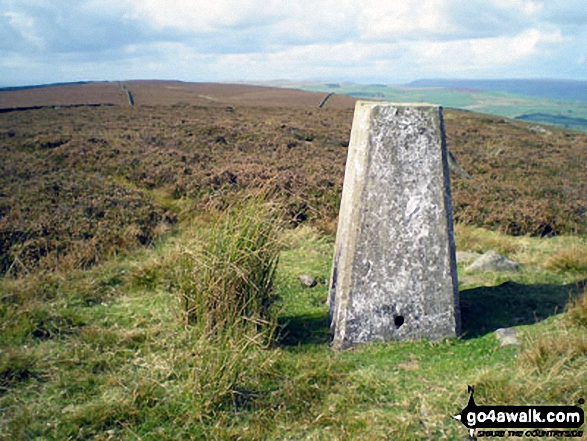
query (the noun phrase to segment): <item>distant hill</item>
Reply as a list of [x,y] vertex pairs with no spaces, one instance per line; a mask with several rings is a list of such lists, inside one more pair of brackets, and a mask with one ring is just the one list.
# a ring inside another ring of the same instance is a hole
[[404,86],[411,88],[431,88],[464,89],[498,92],[505,92],[519,95],[532,96],[553,99],[587,101],[587,81],[556,80],[528,79],[468,80],[434,79],[421,79],[410,83]]
[[310,92],[297,89],[288,89],[238,84],[196,83],[163,80],[133,80],[121,82],[93,82],[71,83],[0,89],[0,112],[26,108],[53,107],[76,107],[82,105],[152,106],[157,105],[170,106],[179,105],[216,106],[254,106],[277,107],[318,107],[322,104],[330,108],[352,109],[356,100],[344,95],[329,96],[329,92]]
[[93,81],[79,81],[75,82],[64,82],[44,84],[30,85],[22,86],[4,87],[0,87],[0,92],[5,91],[12,91],[32,89],[46,88],[50,87],[65,86],[77,85],[90,84],[95,82]]
[[550,124],[577,130],[587,131],[587,81],[520,80],[418,80],[406,86],[387,86],[380,84],[371,84],[367,85],[355,84],[310,83],[299,86],[302,90],[329,92],[369,100],[373,99],[397,102],[426,102],[441,105],[445,107],[466,110],[505,117]]
[[[448,108],[460,109],[541,123],[552,124],[573,129],[587,131],[587,82],[560,82],[515,80],[476,81],[452,80],[422,80],[410,83],[410,87],[387,86],[383,84],[321,83],[312,82],[298,83],[279,81],[255,85],[241,84],[197,83],[161,80],[133,80],[121,82],[83,82],[0,89],[0,112],[8,112],[30,108],[94,106],[172,106],[179,105],[227,107],[233,106],[294,107],[352,109],[357,98],[383,100],[395,102],[425,102],[438,104]],[[571,99],[539,97],[530,95],[531,82],[536,90],[542,88],[543,92],[562,96],[564,88],[577,91]],[[481,89],[489,86],[497,88],[510,83],[517,86],[520,91],[525,87],[525,95],[509,92]]]

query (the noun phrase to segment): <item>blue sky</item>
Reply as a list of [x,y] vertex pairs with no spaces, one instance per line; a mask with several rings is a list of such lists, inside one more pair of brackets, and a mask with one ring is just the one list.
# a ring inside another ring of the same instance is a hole
[[587,80],[587,8],[585,0],[356,0],[60,0],[0,0],[0,86],[9,86],[85,80],[168,79],[198,81],[271,80],[275,79],[371,82],[400,84],[421,78],[547,78]]

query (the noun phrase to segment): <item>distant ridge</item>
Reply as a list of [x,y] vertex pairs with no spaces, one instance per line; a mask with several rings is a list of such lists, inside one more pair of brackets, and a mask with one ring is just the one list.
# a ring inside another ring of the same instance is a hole
[[0,89],[0,108],[7,112],[23,108],[30,109],[75,106],[97,106],[103,104],[123,106],[172,106],[181,105],[188,106],[251,106],[292,107],[352,109],[356,100],[350,97],[331,93],[302,91],[304,90],[255,86],[240,84],[210,83],[195,83],[167,80],[130,80],[122,82],[84,82]]
[[587,81],[569,80],[533,79],[507,79],[485,80],[465,80],[443,79],[421,79],[409,83],[404,87],[415,88],[435,88],[458,89],[470,89],[497,92],[502,92],[553,99],[583,101],[587,101]]
[[32,89],[41,88],[55,87],[60,86],[64,86],[81,85],[94,83],[96,81],[78,81],[76,82],[67,82],[53,83],[34,85],[19,86],[7,87],[0,87],[0,91],[12,91]]

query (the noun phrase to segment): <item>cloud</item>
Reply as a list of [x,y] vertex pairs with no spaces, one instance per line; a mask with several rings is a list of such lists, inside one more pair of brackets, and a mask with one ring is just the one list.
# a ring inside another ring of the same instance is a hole
[[361,37],[367,41],[396,40],[404,38],[426,38],[448,34],[454,31],[451,25],[446,20],[444,7],[438,6],[434,0],[411,0],[400,2],[383,2],[371,0],[366,2],[361,15]]
[[474,54],[474,60],[477,65],[506,64],[514,62],[522,61],[528,57],[545,53],[544,48],[549,45],[563,43],[564,39],[560,31],[544,32],[538,29],[529,29],[513,37],[501,37],[490,39],[475,40],[470,43]]
[[512,11],[517,11],[529,17],[534,15],[541,10],[543,5],[541,0],[490,0],[489,3],[501,8]]
[[[192,42],[196,47],[216,45],[219,53],[268,52],[277,51],[286,46],[345,41],[355,35],[360,5],[352,0],[323,0],[318,3],[308,0],[299,0],[295,2],[280,0],[251,0],[246,2],[231,0],[220,0],[213,2],[198,0],[178,0],[172,4],[158,0],[121,0],[125,6],[125,16],[138,20],[161,32],[173,32],[180,33],[186,41]],[[201,43],[205,39],[208,43]]]
[[524,67],[529,65],[535,66],[533,58],[540,58],[547,54],[550,48],[563,42],[564,38],[559,31],[546,32],[536,29],[528,29],[516,35],[432,43],[428,42],[418,42],[410,45],[411,56],[416,60],[417,70],[428,73],[433,72],[435,77],[444,76],[466,76],[479,77],[497,75],[504,77],[510,77],[524,71]]
[[[34,17],[22,12],[17,12],[9,11],[3,13],[3,27],[6,33],[12,34],[13,37],[17,37],[16,40],[17,43],[26,43],[42,50],[45,46],[43,37],[39,34]],[[3,39],[3,44],[14,42],[12,39]]]
[[8,1],[8,6],[1,14],[9,20],[8,25],[13,32],[20,35],[23,41],[29,44],[26,48],[20,47],[22,51],[63,53],[72,52],[97,52],[119,48],[135,41],[156,40],[162,36],[157,35],[142,23],[122,16],[120,8],[113,7],[108,9],[99,8],[94,4],[67,0],[53,3],[25,0],[21,2]]
[[[351,0],[323,0],[318,3],[312,0],[299,0],[294,2],[282,0],[251,0],[247,1],[229,0],[219,0],[212,2],[208,0],[177,0],[172,3],[159,0],[120,0],[125,6],[127,16],[144,20],[159,29],[177,29],[187,33],[199,34],[217,32],[229,30],[236,31],[253,28],[262,28],[291,21],[308,24],[312,27],[320,23],[321,27],[338,24],[344,26],[355,20],[360,5]],[[115,0],[107,0],[108,3],[115,3]]]
[[587,22],[587,9],[584,0],[549,1],[541,1],[536,15],[539,20],[560,25],[567,27],[585,26]]
[[[139,19],[148,23],[157,29],[162,30],[176,29],[186,33],[206,34],[228,28],[241,29],[266,25],[271,23],[282,14],[276,7],[277,2],[273,0],[268,0],[261,9],[258,2],[205,1],[201,0],[177,0],[170,2],[155,0],[121,0],[126,10],[124,16],[134,19]],[[121,2],[108,0],[104,3],[112,4]]]
[[0,84],[13,83],[17,65],[31,78],[60,75],[59,81],[89,78],[144,78],[157,77],[214,81],[231,79],[312,78],[382,82],[400,82],[424,76],[471,75],[480,77],[525,74],[554,77],[561,75],[587,76],[584,64],[578,62],[586,56],[583,43],[587,35],[587,13],[582,0],[560,2],[541,0],[376,0],[321,0],[246,0],[177,0],[173,2],[155,0],[0,0],[0,61]]
[[414,40],[437,41],[484,38],[517,33],[527,25],[529,15],[534,14],[535,8],[530,1],[502,0],[479,1],[463,0],[405,0],[398,2],[382,2],[378,0],[368,0],[363,11],[362,30],[361,36],[367,41]]

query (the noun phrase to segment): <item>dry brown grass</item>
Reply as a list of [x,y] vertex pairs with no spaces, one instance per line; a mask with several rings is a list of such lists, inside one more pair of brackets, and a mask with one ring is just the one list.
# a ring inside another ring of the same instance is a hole
[[[36,267],[54,267],[71,258],[70,267],[90,265],[120,250],[148,244],[170,228],[179,213],[184,220],[193,212],[222,209],[252,189],[271,186],[273,196],[284,202],[290,226],[311,222],[330,234],[335,231],[352,118],[352,98],[334,96],[324,109],[316,109],[324,94],[257,87],[165,82],[128,82],[139,105],[104,108],[47,109],[0,114],[0,247],[3,271],[25,272]],[[445,117],[449,147],[472,178],[451,177],[456,221],[512,234],[549,235],[560,233],[587,234],[587,200],[584,191],[587,135],[553,129],[551,136],[528,131],[528,125],[470,113],[447,111]],[[152,107],[141,105],[141,101],[176,105]],[[495,246],[507,253],[508,244],[499,239]],[[113,88],[123,93],[118,83],[99,83]],[[71,93],[78,86],[66,86]]]
[[[317,108],[327,94],[318,92],[311,92],[293,89],[281,89],[268,87],[239,84],[193,83],[162,81],[130,81],[125,83],[132,92],[137,104],[142,105],[199,105],[217,107],[235,106],[260,107],[280,107]],[[333,109],[352,109],[356,100],[350,97],[340,96],[328,103],[326,107]]]
[[[12,108],[38,106],[62,106],[93,103],[110,103],[122,106],[129,106],[124,88],[131,91],[135,104],[151,106],[173,106],[194,105],[216,107],[236,106],[317,108],[327,94],[326,93],[239,84],[195,83],[175,81],[135,80],[123,82],[101,82],[85,84],[76,84],[16,90],[0,91],[0,108]],[[355,98],[340,95],[336,95],[329,100],[326,107],[333,109],[348,110],[354,108]]]
[[587,246],[580,246],[576,244],[572,244],[569,246],[560,250],[546,260],[543,266],[547,269],[561,271],[583,271],[587,270]]
[[587,328],[587,284],[586,286],[583,295],[579,296],[569,304],[567,313],[570,321],[577,326]]
[[447,112],[446,124],[449,147],[459,160],[461,166],[471,175],[472,179],[454,177],[452,186],[456,221],[486,227],[511,234],[551,235],[555,234],[584,233],[587,221],[584,185],[587,173],[583,165],[587,160],[587,135],[555,128],[550,135],[531,132],[527,124],[481,115]]
[[109,103],[123,106],[128,104],[125,95],[118,82],[100,82],[96,83],[64,85],[60,86],[26,89],[0,92],[0,108],[28,107],[35,106],[52,106],[95,103],[96,104]]
[[539,374],[557,375],[561,370],[577,359],[583,357],[587,354],[587,335],[584,333],[573,332],[573,330],[565,327],[560,327],[547,334],[536,336],[528,337],[525,343],[525,349],[519,355],[519,362],[523,365],[537,370]]

